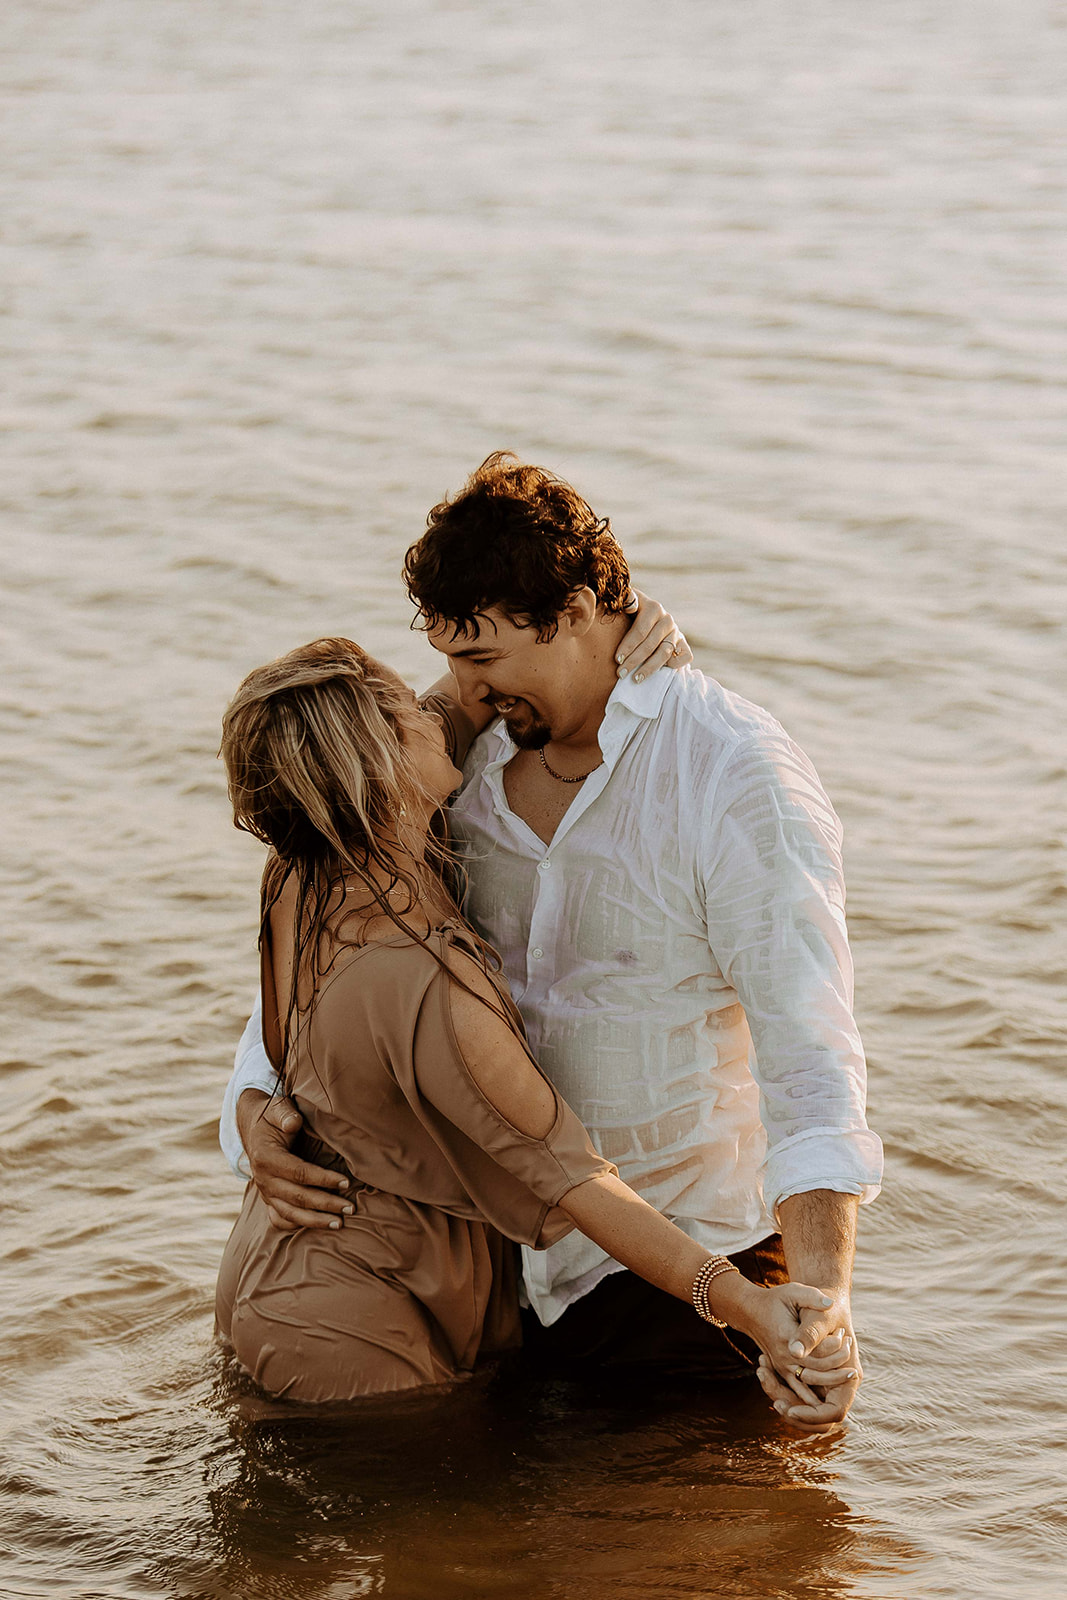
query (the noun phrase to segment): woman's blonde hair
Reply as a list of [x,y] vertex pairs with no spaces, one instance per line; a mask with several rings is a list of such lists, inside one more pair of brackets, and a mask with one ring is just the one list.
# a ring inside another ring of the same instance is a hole
[[271,847],[261,895],[261,943],[271,910],[290,876],[296,874],[297,900],[293,976],[281,1041],[282,1067],[288,1065],[301,976],[314,982],[325,974],[340,947],[359,943],[359,929],[348,916],[330,929],[334,955],[323,965],[323,937],[327,921],[343,904],[345,881],[354,878],[366,890],[375,909],[413,939],[419,937],[402,919],[423,897],[431,882],[455,873],[455,860],[430,830],[425,860],[401,865],[397,858],[398,829],[405,813],[425,814],[426,792],[403,739],[401,715],[411,704],[402,684],[350,639],[323,637],[249,673],[224,713],[220,753],[225,763],[235,825]]
[[298,648],[248,674],[224,714],[221,753],[226,766],[235,825],[271,846],[282,860],[306,860],[358,870],[368,858],[381,864],[379,839],[395,831],[401,812],[422,796],[422,786],[401,741],[399,717],[408,700],[398,682],[384,675],[376,662],[351,640],[327,637]]

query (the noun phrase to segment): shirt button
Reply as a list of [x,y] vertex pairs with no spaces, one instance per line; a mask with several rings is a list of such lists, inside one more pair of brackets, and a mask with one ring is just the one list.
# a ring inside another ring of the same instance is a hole
[[542,947],[534,947],[531,953],[534,958],[541,958],[544,954]]
[[551,866],[551,863],[548,859],[544,859],[539,862],[539,871],[545,872],[549,870]]

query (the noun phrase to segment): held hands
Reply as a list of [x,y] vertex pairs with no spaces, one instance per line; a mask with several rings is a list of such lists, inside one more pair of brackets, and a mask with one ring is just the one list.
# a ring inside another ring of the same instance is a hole
[[759,1345],[762,1353],[757,1375],[766,1394],[782,1417],[808,1433],[823,1432],[845,1418],[862,1376],[846,1298],[833,1296],[806,1285],[791,1282],[766,1289],[752,1284],[743,1316],[729,1319]]
[[830,1303],[802,1317],[790,1343],[789,1358],[784,1366],[762,1354],[757,1374],[763,1390],[783,1419],[805,1434],[818,1434],[842,1422],[851,1407],[863,1377],[857,1341],[853,1330],[847,1292],[823,1298]]
[[240,1097],[237,1109],[238,1130],[248,1158],[252,1177],[274,1227],[286,1233],[301,1228],[338,1229],[341,1217],[354,1214],[354,1205],[344,1195],[350,1184],[341,1174],[301,1160],[291,1152],[291,1144],[303,1126],[301,1117],[293,1102],[283,1096],[270,1097],[258,1090],[246,1089]]

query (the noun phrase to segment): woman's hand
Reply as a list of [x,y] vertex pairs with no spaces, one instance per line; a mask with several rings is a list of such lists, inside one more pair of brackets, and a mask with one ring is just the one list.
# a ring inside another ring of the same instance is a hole
[[[720,1313],[757,1343],[763,1353],[759,1375],[766,1390],[772,1384],[777,1394],[784,1380],[800,1402],[799,1412],[814,1409],[817,1415],[797,1419],[822,1427],[835,1420],[838,1408],[827,1403],[822,1394],[843,1385],[856,1385],[860,1377],[853,1336],[842,1331],[829,1335],[806,1355],[798,1355],[796,1350],[807,1343],[803,1335],[804,1327],[811,1324],[813,1313],[824,1312],[834,1304],[832,1297],[818,1289],[792,1282],[770,1288],[746,1283],[740,1308]],[[776,1409],[783,1411],[792,1409],[776,1401]],[[826,1422],[821,1414],[827,1410]]]
[[795,1378],[795,1368],[787,1374],[788,1384],[771,1365],[766,1356],[761,1354],[757,1375],[765,1394],[784,1421],[805,1435],[820,1435],[844,1422],[863,1376],[855,1338],[849,1340],[852,1376],[831,1384],[816,1372],[807,1372],[810,1362],[804,1363],[806,1383]]
[[694,658],[687,641],[671,615],[659,603],[632,589],[626,611],[634,616],[631,626],[621,642],[616,657],[618,678],[632,676],[635,682],[641,682],[660,667],[666,665],[676,668],[691,664]]
[[[798,1353],[795,1341],[788,1365],[777,1368],[763,1354],[757,1375],[765,1394],[785,1421],[804,1434],[819,1434],[844,1422],[863,1378],[858,1342],[852,1327],[847,1295],[839,1295],[828,1310],[816,1313],[814,1320],[810,1319],[799,1342],[802,1353]],[[847,1368],[832,1379],[828,1375],[847,1357]]]

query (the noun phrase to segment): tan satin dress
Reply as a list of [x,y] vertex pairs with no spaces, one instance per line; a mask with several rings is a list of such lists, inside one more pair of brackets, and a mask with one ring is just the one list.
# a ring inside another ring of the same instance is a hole
[[[296,1046],[291,1088],[310,1134],[302,1150],[313,1162],[346,1168],[356,1213],[338,1230],[275,1231],[252,1183],[224,1253],[217,1288],[217,1325],[241,1364],[270,1394],[317,1403],[445,1382],[471,1370],[478,1358],[521,1343],[514,1255],[507,1239],[544,1249],[573,1226],[557,1204],[573,1186],[614,1169],[594,1151],[579,1120],[557,1094],[555,1124],[542,1140],[521,1133],[498,1113],[470,1076],[451,1023],[448,979],[428,950],[398,935],[342,953],[318,996],[310,1031]],[[264,1033],[269,1052],[277,1025],[269,953],[264,954]],[[459,920],[430,936],[439,951],[469,939]],[[496,982],[517,1037],[523,1039],[521,1020],[501,979]]]

